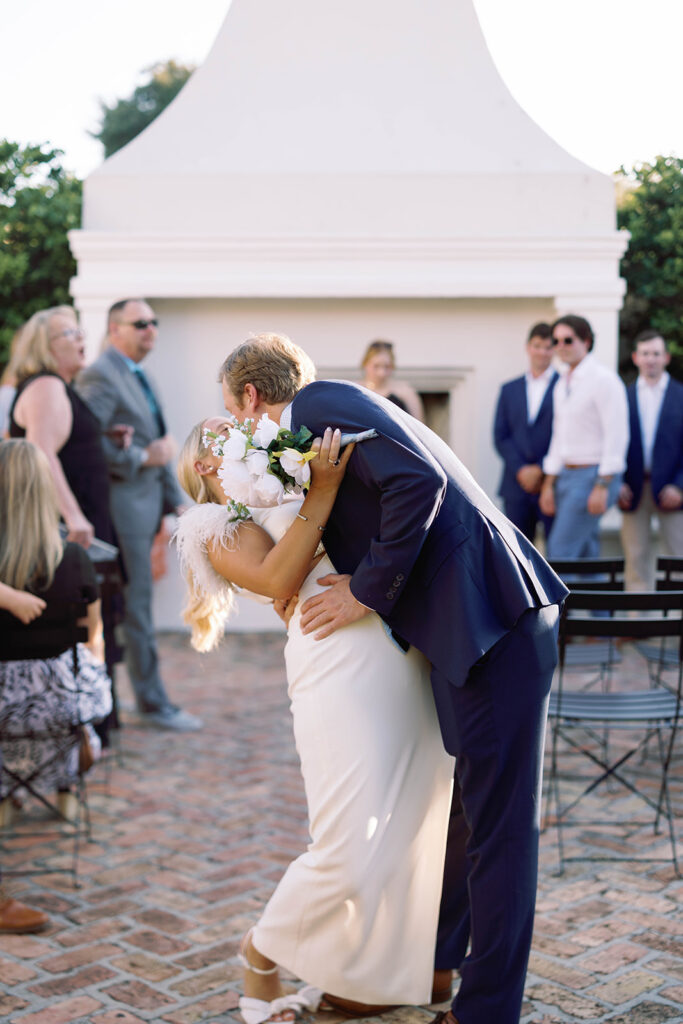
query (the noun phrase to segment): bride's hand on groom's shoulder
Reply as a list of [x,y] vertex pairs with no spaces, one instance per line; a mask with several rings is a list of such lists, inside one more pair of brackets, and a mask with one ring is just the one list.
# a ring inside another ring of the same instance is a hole
[[322,640],[337,630],[365,616],[370,610],[355,599],[350,589],[350,575],[329,574],[318,579],[317,582],[328,589],[322,593],[306,600],[301,608],[301,629],[304,634],[314,633],[314,640]]

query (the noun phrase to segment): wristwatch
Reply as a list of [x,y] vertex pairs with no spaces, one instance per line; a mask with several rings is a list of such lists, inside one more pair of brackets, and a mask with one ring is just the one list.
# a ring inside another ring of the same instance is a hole
[[598,476],[595,482],[595,486],[603,487],[608,489],[612,479],[606,477]]
[[149,458],[149,453],[146,448],[141,450],[139,464],[144,466],[148,462]]

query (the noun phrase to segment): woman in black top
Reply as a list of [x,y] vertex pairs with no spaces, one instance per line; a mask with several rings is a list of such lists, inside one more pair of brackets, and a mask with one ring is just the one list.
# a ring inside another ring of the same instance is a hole
[[17,383],[17,393],[10,412],[10,437],[23,437],[37,445],[47,455],[57,491],[59,509],[68,529],[67,539],[88,547],[94,536],[113,544],[114,536],[109,509],[109,473],[102,444],[100,422],[70,384],[85,364],[84,335],[77,323],[75,312],[71,307],[61,306],[36,313],[20,331],[9,369]]
[[[8,767],[19,761],[24,775],[28,764],[41,765],[52,753],[51,740],[7,739],[14,734],[47,732],[50,725],[103,719],[111,710],[111,684],[104,667],[100,605],[93,565],[81,546],[60,539],[55,489],[47,459],[41,451],[25,440],[0,441],[0,582],[2,586],[0,621],[0,725],[3,735],[3,760]],[[78,673],[75,677],[70,640],[60,636],[60,627],[68,622],[68,603],[87,603],[88,642],[79,646]],[[55,758],[47,772],[41,771],[40,784],[45,788],[66,789],[77,771],[77,751],[74,747],[68,754]],[[43,606],[40,614],[29,622],[21,612],[21,593],[34,594]],[[37,642],[37,629],[49,624],[50,636],[42,645]],[[100,743],[90,729],[91,746],[97,753]],[[19,600],[13,604],[12,591]]]
[[[17,384],[17,391],[10,413],[10,437],[27,439],[42,449],[47,456],[56,488],[59,510],[67,528],[67,539],[88,548],[94,537],[116,546],[116,539],[109,508],[109,472],[102,441],[101,426],[97,418],[70,384],[85,364],[84,336],[72,307],[60,306],[35,313],[18,333],[8,371]],[[114,626],[123,617],[122,595],[107,595],[103,608],[106,662],[113,680],[114,665],[123,659],[115,638]],[[115,712],[98,730],[104,743],[108,745],[108,730],[118,726],[118,716]],[[125,444],[130,442],[129,428],[114,428],[116,443]]]
[[424,423],[424,411],[421,399],[413,387],[405,381],[395,379],[393,375],[396,367],[392,342],[381,340],[375,340],[368,344],[361,361],[364,377],[360,384],[385,398]]

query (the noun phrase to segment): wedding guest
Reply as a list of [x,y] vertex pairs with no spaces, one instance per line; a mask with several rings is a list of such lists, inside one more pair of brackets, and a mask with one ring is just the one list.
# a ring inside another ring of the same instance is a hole
[[624,468],[628,436],[628,414],[625,388],[617,373],[598,363],[593,354],[594,334],[586,318],[571,314],[559,318],[552,326],[553,344],[568,369],[553,391],[553,426],[549,450],[543,461],[544,478],[539,501],[541,513],[555,518],[548,540],[547,556],[551,559],[598,557],[600,553],[599,528],[600,518],[616,500]]
[[[94,537],[118,547],[109,506],[109,473],[103,445],[102,429],[97,418],[72,385],[74,379],[85,363],[84,335],[72,306],[60,306],[36,312],[17,334],[8,372],[18,385],[10,413],[10,437],[24,437],[42,449],[48,459],[56,487],[60,513],[67,527],[67,539],[88,548]],[[115,599],[106,603],[103,609],[106,662],[113,686],[115,667],[122,657],[115,635],[115,624],[120,610]],[[118,716],[116,710],[97,728],[104,745],[109,744],[109,730],[118,727]],[[129,439],[125,428],[119,426],[112,431],[111,443],[125,447]]]
[[542,461],[549,447],[552,428],[552,394],[559,375],[550,367],[553,353],[552,331],[548,323],[540,322],[530,329],[526,344],[526,354],[529,366],[525,374],[503,384],[499,395],[494,422],[494,444],[505,465],[498,492],[503,499],[505,515],[533,542],[538,522],[542,523],[547,541],[553,517],[545,516],[539,509],[539,495],[543,479]]
[[370,390],[388,399],[424,423],[424,411],[422,402],[416,390],[406,382],[398,380],[393,376],[396,367],[393,343],[383,340],[375,340],[368,344],[360,364],[364,372],[364,377],[361,384]]
[[683,557],[683,386],[670,377],[666,369],[671,361],[666,342],[659,332],[649,329],[636,336],[632,359],[639,371],[637,381],[627,389],[630,419],[630,436],[624,480],[619,493],[619,506],[623,512],[621,536],[625,557],[625,581],[627,590],[652,590],[655,582],[655,563],[651,533],[652,516],[657,515],[663,551],[670,556]]
[[[72,817],[71,806],[75,798],[68,790],[78,771],[78,744],[65,751],[60,741],[48,738],[12,740],[12,734],[45,733],[50,725],[101,720],[111,711],[111,684],[104,665],[100,604],[93,565],[81,545],[60,539],[56,492],[48,459],[40,449],[23,439],[0,442],[0,583],[4,584],[0,598],[0,634],[2,638],[0,668],[0,722],[3,734],[2,759],[7,767],[20,763],[23,775],[30,774],[31,764],[41,769],[34,786],[58,790],[58,803],[66,817]],[[87,602],[88,643],[79,645],[78,675],[74,674],[72,643],[64,628],[69,622],[65,609],[71,603]],[[99,755],[100,743],[92,727],[86,725],[89,747],[94,757]],[[50,635],[35,630],[48,622]]]
[[102,433],[98,419],[72,386],[72,382],[85,363],[84,336],[72,307],[60,306],[35,313],[19,332],[9,370],[18,387],[10,412],[10,437],[23,437],[40,447],[47,456],[56,487],[60,513],[68,529],[67,539],[88,547],[95,536],[109,543],[115,542],[109,507],[109,478],[102,443]]
[[141,364],[152,351],[156,343],[158,322],[149,304],[141,299],[124,299],[113,304],[108,313],[107,346],[95,363],[81,373],[77,383],[79,393],[97,414],[102,428],[106,431],[121,423],[134,430],[132,443],[126,448],[119,447],[105,437],[104,445],[111,487],[111,511],[127,578],[124,592],[125,612],[123,624],[126,662],[141,721],[150,726],[179,731],[197,730],[202,726],[201,720],[171,702],[161,677],[152,611],[153,585],[151,558],[153,542],[165,514],[182,510],[185,500],[174,475],[172,464],[174,443],[168,434],[158,391]]

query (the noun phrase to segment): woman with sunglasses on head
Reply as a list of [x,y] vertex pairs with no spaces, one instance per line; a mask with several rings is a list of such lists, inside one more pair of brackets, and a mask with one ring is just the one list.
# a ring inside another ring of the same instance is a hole
[[[8,372],[18,387],[10,412],[9,435],[13,438],[24,438],[42,450],[46,455],[55,486],[59,511],[67,530],[66,539],[87,549],[95,537],[104,542],[117,545],[110,509],[109,473],[102,442],[102,430],[98,419],[72,386],[72,382],[85,364],[84,334],[78,323],[75,311],[71,306],[59,306],[36,312],[17,333]],[[119,610],[116,597],[102,604],[107,669],[113,678],[114,665],[121,660],[121,652],[114,636],[114,626]],[[108,745],[108,729],[117,727],[116,711],[97,729],[104,745]],[[113,441],[122,445],[128,442],[127,432],[119,430]]]
[[68,530],[67,539],[88,547],[95,536],[110,543],[115,542],[109,509],[109,482],[107,465],[102,446],[100,422],[71,385],[75,377],[85,364],[84,336],[72,307],[60,306],[36,312],[18,333],[8,371],[16,382],[17,392],[10,413],[9,435],[14,438],[26,438],[46,453],[56,488],[59,510]]
[[361,366],[364,372],[364,379],[360,382],[363,386],[387,399],[422,422],[424,422],[424,412],[421,399],[413,387],[406,382],[394,379],[393,375],[396,365],[392,342],[381,340],[375,340],[368,345],[361,361]]

